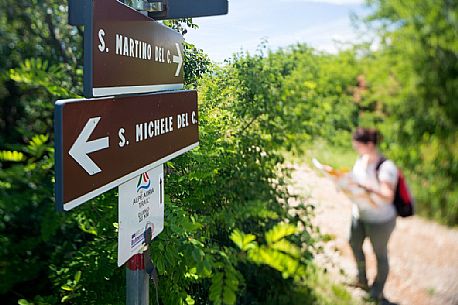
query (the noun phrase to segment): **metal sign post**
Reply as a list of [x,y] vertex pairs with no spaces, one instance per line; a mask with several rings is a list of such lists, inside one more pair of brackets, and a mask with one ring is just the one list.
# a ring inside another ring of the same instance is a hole
[[119,212],[118,257],[118,267],[122,265],[127,261],[126,268],[126,304],[131,305],[147,305],[149,300],[149,280],[155,281],[156,293],[157,298],[157,274],[153,265],[148,251],[148,247],[154,237],[158,235],[163,229],[164,220],[163,165],[160,166],[142,174],[138,177],[123,184],[119,187],[119,201],[118,208]]
[[128,262],[126,266],[126,305],[149,305],[149,283],[150,279],[149,275],[145,272],[145,259],[144,254],[135,254]]
[[[184,60],[183,37],[177,32],[150,18],[159,19],[186,18],[227,14],[229,1],[225,0],[69,0],[69,24],[84,26],[84,69],[83,92],[87,98],[107,96],[96,99],[61,100],[56,102],[55,115],[55,197],[58,210],[69,210],[119,185],[119,213],[128,218],[119,218],[120,237],[119,247],[129,244],[128,248],[118,249],[118,266],[126,263],[126,300],[128,305],[149,305],[149,279],[154,281],[157,295],[157,273],[146,249],[152,238],[162,231],[164,213],[162,164],[175,157],[197,146],[199,141],[198,126],[197,91],[180,91],[151,94],[151,92],[182,89],[184,81],[183,64]],[[134,184],[134,192],[124,190]],[[149,176],[156,176],[155,185],[150,180]],[[161,164],[161,173],[154,172]],[[144,95],[126,95],[136,93],[148,93]]]

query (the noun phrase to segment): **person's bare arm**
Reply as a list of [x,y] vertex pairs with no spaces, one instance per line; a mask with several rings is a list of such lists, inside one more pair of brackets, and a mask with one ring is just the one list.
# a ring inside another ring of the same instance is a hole
[[362,185],[359,186],[363,188],[368,192],[373,193],[378,196],[390,203],[394,200],[395,191],[395,187],[392,183],[384,181],[380,181],[380,187],[378,188],[374,188]]

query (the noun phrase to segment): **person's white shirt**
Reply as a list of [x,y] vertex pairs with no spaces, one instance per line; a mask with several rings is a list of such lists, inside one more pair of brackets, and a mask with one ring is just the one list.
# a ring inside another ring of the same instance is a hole
[[[368,163],[368,159],[363,157],[358,158],[353,167],[352,176],[354,182],[373,188],[380,189],[380,181],[391,183],[395,188],[397,183],[398,171],[394,163],[389,160],[384,161],[381,165],[378,172],[378,180],[376,174],[376,163]],[[369,195],[372,200],[372,204],[367,200],[354,198],[352,212],[354,217],[368,222],[386,222],[397,216],[395,207],[391,200],[379,196],[373,193],[369,193]]]

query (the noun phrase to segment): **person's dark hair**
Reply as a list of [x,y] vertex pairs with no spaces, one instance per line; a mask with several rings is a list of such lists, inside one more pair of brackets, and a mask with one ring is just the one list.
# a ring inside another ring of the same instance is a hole
[[368,143],[372,143],[375,145],[379,144],[381,140],[381,136],[380,132],[376,129],[372,128],[368,128],[358,127],[353,133],[352,138],[354,141],[363,143],[367,144]]

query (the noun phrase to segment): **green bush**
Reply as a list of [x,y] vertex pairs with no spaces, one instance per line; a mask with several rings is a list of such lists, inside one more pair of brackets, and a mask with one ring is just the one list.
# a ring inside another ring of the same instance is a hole
[[[262,55],[238,55],[225,68],[216,68],[205,76],[198,72],[188,79],[199,90],[200,147],[166,164],[166,210],[164,231],[152,242],[151,255],[160,275],[159,296],[162,304],[281,304],[316,303],[320,299],[315,293],[312,262],[316,237],[310,224],[311,208],[303,204],[292,210],[286,204],[290,198],[286,182],[290,172],[282,165],[284,147],[296,148],[296,101],[288,96],[282,82],[290,73],[285,67],[289,62],[273,52],[267,58]],[[19,299],[21,304],[123,304],[125,299],[124,282],[124,268],[116,268],[117,228],[117,191],[110,191],[66,214],[54,212],[52,134],[30,136],[45,126],[35,125],[24,133],[28,145],[12,144],[1,155],[0,210],[2,214],[0,225],[2,248],[0,259],[2,280],[0,292],[9,304]],[[10,76],[25,93],[32,85],[38,89],[40,99],[52,99],[64,89],[56,89],[46,76],[50,71],[57,77],[65,78],[53,64],[31,62],[10,71]],[[50,117],[51,109],[42,107],[43,114]],[[186,58],[204,58],[199,55]]]

